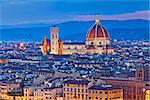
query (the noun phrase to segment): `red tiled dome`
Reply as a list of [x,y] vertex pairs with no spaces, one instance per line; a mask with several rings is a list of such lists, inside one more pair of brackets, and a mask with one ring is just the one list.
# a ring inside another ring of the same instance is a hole
[[89,30],[86,35],[86,39],[89,40],[90,38],[90,40],[95,38],[104,37],[109,38],[109,34],[105,28],[100,24],[98,18],[95,23]]

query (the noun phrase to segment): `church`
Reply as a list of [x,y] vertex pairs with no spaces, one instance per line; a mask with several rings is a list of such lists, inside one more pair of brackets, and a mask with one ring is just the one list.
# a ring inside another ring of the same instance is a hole
[[114,48],[111,47],[110,42],[110,37],[108,32],[101,23],[100,23],[98,18],[96,18],[94,25],[92,25],[89,29],[86,34],[86,39],[85,43],[66,43],[62,40],[59,40],[59,28],[55,26],[51,27],[50,28],[50,40],[46,39],[46,36],[44,36],[44,40],[40,46],[41,50],[43,54],[43,55],[50,54],[71,54],[75,53],[80,54],[93,54],[112,53],[113,55],[114,51]]

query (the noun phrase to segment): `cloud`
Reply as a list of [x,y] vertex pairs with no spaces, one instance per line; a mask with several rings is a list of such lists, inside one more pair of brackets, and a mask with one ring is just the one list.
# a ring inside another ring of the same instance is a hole
[[71,21],[88,21],[95,20],[97,16],[98,18],[99,16],[100,20],[129,20],[138,19],[149,20],[150,22],[149,14],[150,16],[150,10],[145,10],[147,11],[140,11],[132,13],[117,14],[113,15],[69,15],[61,16],[58,18],[46,18],[36,19],[32,19],[32,22],[31,20],[17,21],[13,21],[10,23],[5,25],[12,25],[25,24],[40,23],[49,23],[54,24],[66,22]]
[[3,6],[3,3],[5,5],[9,5],[22,4],[34,2],[38,1],[40,0],[1,0],[0,2]]
[[74,16],[73,20],[74,19],[75,20],[86,21],[96,19],[94,18],[98,17],[103,20],[124,20],[139,19],[150,20],[150,10],[145,10],[147,11],[140,11],[132,13],[119,14],[111,15],[78,15]]

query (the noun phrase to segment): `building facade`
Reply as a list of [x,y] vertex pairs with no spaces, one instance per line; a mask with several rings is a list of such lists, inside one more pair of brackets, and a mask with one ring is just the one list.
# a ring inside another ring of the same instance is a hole
[[149,71],[150,71],[149,67],[137,67],[135,74],[135,77],[126,78],[122,78],[108,77],[101,78],[103,77],[100,78],[105,81],[109,84],[111,84],[116,87],[122,88],[124,92],[123,93],[123,99],[126,100],[147,100],[145,99],[149,97],[146,95],[150,92],[145,92],[149,90],[150,90],[150,79],[149,81],[150,77],[149,79],[150,76]]
[[63,96],[64,100],[123,100],[123,90],[120,88],[115,88],[110,85],[102,84],[95,85],[94,83],[86,80],[70,80],[66,81],[63,87]]
[[[0,82],[0,100],[4,100],[2,99],[7,100],[13,100],[13,96],[9,96],[8,92],[9,93],[10,92],[15,88],[19,88],[20,86],[20,84],[16,83],[12,83]],[[19,96],[15,97],[18,98],[22,98]]]
[[57,88],[45,88],[39,87],[41,88],[37,87],[25,87],[24,90],[24,97],[23,95],[24,99],[22,100],[56,100]]
[[123,90],[120,88],[115,88],[108,85],[102,85],[98,86],[93,86],[88,89],[88,94],[89,100],[123,100]]
[[89,81],[85,80],[78,81],[74,80],[75,81],[69,80],[67,81],[66,81],[63,87],[63,96],[64,100],[87,100],[88,98],[88,85]]
[[[100,23],[98,18],[97,18],[94,25],[91,27],[90,28],[87,32],[86,36],[85,43],[65,43],[64,41],[60,40],[59,39],[59,28],[55,26],[54,26],[50,28],[51,36],[50,41],[45,41],[45,38],[44,41],[41,45],[40,47],[42,52],[44,53],[42,54],[46,54],[45,49],[46,48],[46,51],[50,53],[51,54],[71,54],[75,53],[82,54],[88,53],[91,54],[98,53],[96,54],[109,53],[114,53],[114,47],[113,49],[110,45],[110,38],[109,34],[102,24]],[[48,48],[46,47],[49,47],[48,42],[50,42],[50,48]],[[43,44],[46,43],[47,43],[47,45]]]

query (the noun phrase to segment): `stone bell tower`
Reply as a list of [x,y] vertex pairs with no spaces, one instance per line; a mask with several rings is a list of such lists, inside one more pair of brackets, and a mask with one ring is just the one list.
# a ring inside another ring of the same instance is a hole
[[51,36],[51,54],[58,54],[58,44],[59,46],[58,42],[59,36],[58,37],[59,28],[55,26],[53,26],[50,28]]

